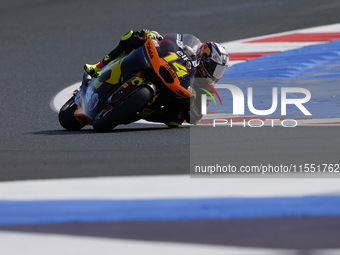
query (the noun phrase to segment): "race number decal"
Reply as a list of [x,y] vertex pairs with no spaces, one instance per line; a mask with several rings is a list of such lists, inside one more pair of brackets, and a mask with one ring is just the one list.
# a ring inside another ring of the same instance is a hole
[[187,68],[183,65],[177,62],[175,62],[171,64],[175,67],[176,70],[176,73],[179,78],[184,77],[187,75],[188,75],[188,73]]
[[182,58],[176,54],[178,53],[172,52],[170,52],[167,56],[163,58],[164,60],[172,65],[176,71],[177,76],[180,78],[182,78],[188,75],[188,71],[185,65],[180,64],[182,63],[180,63],[175,61]]
[[169,55],[163,58],[165,61],[169,63],[176,60],[180,58],[175,52],[171,52]]

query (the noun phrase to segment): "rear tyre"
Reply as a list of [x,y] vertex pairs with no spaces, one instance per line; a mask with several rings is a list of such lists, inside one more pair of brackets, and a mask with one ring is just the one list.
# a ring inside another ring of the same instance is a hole
[[77,120],[75,117],[74,113],[77,109],[78,106],[75,104],[74,99],[75,98],[74,96],[68,100],[59,111],[59,122],[61,125],[63,127],[68,130],[80,130],[85,125],[81,125]]
[[93,122],[93,127],[96,132],[108,132],[118,125],[125,123],[134,118],[138,112],[142,110],[147,103],[153,98],[153,91],[150,87],[146,86],[140,86],[136,90],[126,97],[127,98],[118,105],[114,106],[108,105],[98,114],[96,118]]

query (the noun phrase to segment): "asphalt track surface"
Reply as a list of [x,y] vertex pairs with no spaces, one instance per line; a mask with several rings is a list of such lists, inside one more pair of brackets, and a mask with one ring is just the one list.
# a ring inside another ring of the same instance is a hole
[[[119,127],[111,133],[95,134],[90,127],[77,133],[65,131],[59,125],[57,115],[49,106],[50,101],[57,92],[81,79],[83,63],[95,63],[114,47],[124,33],[131,29],[149,28],[164,34],[171,32],[192,33],[203,41],[210,40],[223,42],[291,30],[340,22],[340,4],[339,0],[253,1],[136,1],[35,1],[14,0],[0,2],[0,22],[1,26],[0,41],[1,90],[0,97],[1,114],[0,131],[0,181],[14,180],[129,175],[188,174],[190,162],[190,128],[169,129],[163,126],[140,124]],[[338,159],[340,135],[337,127],[301,127],[293,129],[275,128],[237,128],[228,130],[229,144],[238,146],[229,152],[236,157],[240,157],[238,151],[242,151],[247,157],[247,162],[260,158],[271,160],[270,155],[281,155],[278,159],[288,163],[293,157],[305,162],[313,158],[329,161]],[[277,247],[307,248],[340,247],[337,239],[330,237],[339,236],[339,218],[326,218],[313,225],[308,219],[299,221],[298,232],[288,230],[284,221],[277,220],[271,224],[267,222],[266,229],[272,226],[269,233],[281,232],[283,236],[270,239],[267,232],[261,236],[263,223],[259,220],[248,222],[227,221],[210,224],[204,221],[192,228],[192,233],[206,229],[208,224],[211,232],[219,228],[228,229],[227,238],[217,239],[212,236],[208,243]],[[81,235],[81,227],[68,226],[59,231]],[[130,234],[104,233],[98,235],[135,238]],[[249,234],[248,240],[243,234],[248,232],[261,234],[255,239]],[[93,225],[90,232],[94,235],[100,227]],[[295,241],[306,231],[311,236]],[[155,240],[155,232],[151,233],[144,238]],[[203,242],[200,238],[193,238],[187,242]],[[35,231],[49,232],[48,227]],[[241,236],[245,238],[243,243],[239,242]],[[122,229],[130,230],[125,224]],[[52,232],[59,232],[54,228]]]
[[[115,132],[104,134],[95,134],[90,127],[80,132],[67,132],[59,126],[57,114],[50,109],[49,102],[58,91],[80,80],[83,72],[82,67],[83,63],[94,63],[101,59],[119,40],[122,34],[131,29],[150,28],[164,34],[171,32],[191,33],[203,40],[213,40],[221,42],[309,27],[339,22],[340,3],[336,1],[279,1],[186,1],[115,1],[115,3],[108,1],[15,1],[0,3],[0,23],[2,27],[0,37],[0,62],[2,70],[0,101],[1,106],[0,139],[0,159],[1,165],[0,180],[59,178],[94,176],[163,174],[184,174],[189,172],[189,127],[171,130],[161,126],[138,124],[119,127]],[[273,142],[287,141],[292,135],[299,138],[290,141],[287,148],[278,147],[291,153],[284,153],[282,160],[289,161],[290,156],[295,155],[294,147],[300,151],[302,146],[304,150],[303,155],[319,155],[320,158],[339,149],[339,134],[335,127],[323,128],[301,128],[288,131],[284,129],[234,129],[229,132],[231,144],[239,144],[239,149],[248,151],[257,144],[258,156],[266,157],[269,148],[262,141],[268,136],[280,135]],[[329,143],[329,147],[319,147],[317,140],[320,136]]]
[[[130,222],[80,223],[41,225],[5,226],[1,226],[0,230],[41,233],[50,233],[83,236],[92,236],[104,238],[115,238],[135,240],[157,241],[161,241],[183,243],[191,243],[213,245],[225,245],[247,247],[262,247],[280,249],[295,249],[299,250],[339,248],[338,237],[340,222],[337,218],[329,218],[321,217],[316,219],[307,217],[303,219],[299,218],[269,219],[215,220],[170,221],[140,222],[142,221]],[[312,255],[307,252],[300,251],[304,255]]]

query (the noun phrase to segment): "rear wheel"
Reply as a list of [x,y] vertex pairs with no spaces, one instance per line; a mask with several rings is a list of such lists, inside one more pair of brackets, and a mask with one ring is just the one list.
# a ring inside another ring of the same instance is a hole
[[81,125],[77,120],[75,117],[74,113],[77,109],[77,104],[75,104],[74,100],[75,96],[74,96],[68,100],[59,111],[59,122],[61,125],[63,127],[68,130],[80,130],[85,125]]
[[150,87],[146,86],[140,86],[136,90],[126,97],[126,99],[122,101],[119,105],[115,106],[108,105],[98,114],[96,118],[93,122],[93,127],[95,131],[100,132],[106,132],[110,131],[115,127],[120,124],[125,123],[129,120],[133,119],[139,111],[141,111],[145,106],[153,97],[153,91]]

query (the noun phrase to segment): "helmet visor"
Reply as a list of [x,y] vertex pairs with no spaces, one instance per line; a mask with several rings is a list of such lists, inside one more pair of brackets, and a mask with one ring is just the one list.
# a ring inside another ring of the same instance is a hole
[[221,79],[227,67],[227,66],[222,65],[217,63],[213,61],[208,61],[210,62],[205,63],[205,68],[207,72],[211,77],[212,78]]

